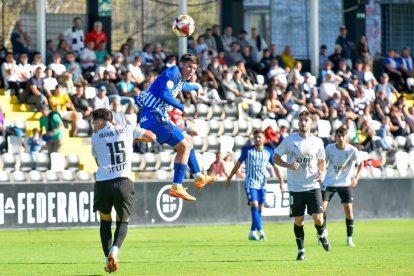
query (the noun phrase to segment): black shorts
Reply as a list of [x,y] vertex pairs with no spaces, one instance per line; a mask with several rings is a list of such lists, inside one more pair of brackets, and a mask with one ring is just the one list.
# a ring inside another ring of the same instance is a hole
[[310,215],[317,213],[323,213],[322,198],[321,191],[320,188],[302,192],[289,192],[290,196],[290,217],[297,217],[305,215],[305,208],[307,208],[307,213]]
[[327,201],[330,202],[330,201],[335,194],[337,192],[341,200],[341,202],[342,204],[347,203],[352,203],[353,201],[353,195],[352,188],[349,186],[345,187],[327,187],[325,191],[322,192],[323,201]]
[[121,221],[126,222],[128,221],[131,215],[132,211],[133,200],[135,192],[134,183],[130,179],[126,178],[116,178],[112,179],[103,181],[96,181],[94,187],[94,203],[93,208],[94,212],[99,211],[104,214],[110,214],[114,205],[115,209],[117,214]]

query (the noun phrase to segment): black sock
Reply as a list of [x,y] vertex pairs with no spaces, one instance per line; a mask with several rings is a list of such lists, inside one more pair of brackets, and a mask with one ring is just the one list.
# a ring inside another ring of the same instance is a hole
[[100,225],[100,234],[102,246],[103,252],[104,250],[105,257],[108,256],[110,248],[111,248],[112,244],[112,236],[111,227],[112,221],[109,221],[101,220]]
[[315,227],[319,236],[321,236],[326,228],[324,224],[323,225],[319,225],[315,224]]
[[296,241],[298,249],[301,250],[304,248],[304,235],[305,237],[303,226],[297,226],[295,223],[294,225],[294,232],[296,237]]
[[119,247],[117,248],[121,248],[121,246],[127,234],[128,224],[128,222],[123,222],[117,221],[116,224],[116,228],[114,236],[114,241],[113,245]]
[[348,237],[352,237],[354,228],[354,220],[352,219],[346,219],[347,236]]
[[323,225],[326,229],[326,222],[327,218],[325,214],[323,217],[324,220]]

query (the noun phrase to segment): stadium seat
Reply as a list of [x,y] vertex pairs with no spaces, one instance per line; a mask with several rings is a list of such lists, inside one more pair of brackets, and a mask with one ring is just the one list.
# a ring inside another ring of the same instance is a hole
[[217,135],[222,132],[222,127],[219,121],[215,119],[210,119],[209,122],[209,134],[212,135]]
[[0,182],[4,183],[9,182],[10,182],[10,180],[9,176],[8,171],[2,170],[0,170]]
[[398,172],[398,176],[401,177],[406,177],[408,176],[410,160],[409,158],[409,154],[407,152],[403,151],[397,151],[395,157],[397,161],[396,164],[396,168]]
[[269,126],[271,126],[274,131],[278,131],[278,127],[277,123],[275,119],[271,119],[267,118],[262,121],[261,129],[264,130]]
[[234,103],[229,103],[224,105],[225,118],[230,119],[237,119],[239,114],[238,107],[238,105]]
[[223,126],[223,130],[221,134],[234,135],[236,132],[237,134],[237,127],[233,120],[228,119],[224,119],[222,122]]
[[26,174],[24,172],[17,170],[11,173],[11,177],[14,182],[26,182],[27,180]]
[[372,120],[371,123],[371,127],[376,131],[378,131],[381,127],[381,122],[376,120]]
[[86,137],[90,136],[91,131],[91,127],[90,122],[84,119],[80,119],[76,121],[76,123],[78,130],[78,134],[77,132],[78,137]]
[[88,172],[84,170],[80,170],[76,171],[76,180],[79,181],[84,182],[88,182],[93,181],[92,175]]
[[[202,154],[198,152],[195,153],[197,161],[201,168],[199,169],[204,170],[204,168],[202,168],[203,160]],[[190,171],[188,170],[187,170],[188,172]]]
[[410,151],[409,154],[409,165],[411,172],[411,173],[414,177],[414,151]]
[[383,173],[381,169],[379,168],[372,167],[371,169],[370,167],[371,173],[371,177],[378,178],[382,177],[383,175]]
[[262,110],[262,104],[256,101],[254,102],[253,102],[249,109],[250,117],[253,117],[254,118],[261,114]]
[[392,178],[397,177],[397,172],[394,168],[386,166],[383,171],[384,178],[385,177]]
[[393,147],[395,145],[395,141],[393,137],[391,136],[387,136],[385,137],[384,138],[385,142],[390,146]]
[[413,148],[414,146],[414,133],[409,134],[406,138],[407,138],[407,145],[409,148]]
[[85,88],[84,94],[86,99],[94,99],[96,97],[97,93],[97,89],[94,87],[89,86]]
[[1,156],[2,161],[3,165],[3,170],[9,172],[15,171],[16,163],[16,158],[14,154],[10,153],[3,153]]
[[43,177],[41,172],[37,170],[33,170],[29,172],[28,173],[28,177],[31,182],[33,182],[38,183],[43,182]]
[[399,136],[395,137],[396,144],[399,149],[405,149],[407,144],[407,138],[403,136]]
[[332,120],[331,127],[332,131],[334,132],[340,127],[343,125],[342,121],[338,119],[337,119],[333,121]]
[[77,171],[79,170],[80,162],[79,156],[75,153],[68,153],[66,157],[67,169],[73,171]]
[[265,81],[265,79],[263,75],[257,74],[256,76],[257,84],[260,85],[264,85]]
[[234,151],[240,151],[245,145],[246,147],[249,138],[247,137],[242,136],[240,135],[236,135],[234,139]]
[[61,172],[64,170],[65,170],[66,163],[66,159],[63,153],[56,152],[52,152],[50,155],[50,164],[51,170],[57,172]]
[[[262,119],[254,118],[251,122],[251,126],[252,132],[257,129],[259,129],[263,130],[263,121]],[[251,134],[250,132],[249,136]]]
[[248,121],[243,119],[239,119],[238,121],[237,119],[237,134],[240,135],[245,136],[249,136],[251,133],[251,127],[248,122]]
[[32,165],[33,161],[31,153],[23,152],[19,154],[20,166],[20,171],[27,172],[31,170],[32,169]]
[[198,136],[203,137],[207,137],[209,133],[209,123],[206,121],[202,119],[195,119],[193,123],[193,125],[191,129],[195,131],[196,132]]
[[[285,119],[278,119],[277,122],[278,127],[281,128],[279,127],[284,126],[288,129],[290,129],[291,124]],[[297,123],[295,127],[293,120],[292,122],[292,128],[295,129],[295,128],[297,129],[298,128]]]
[[38,171],[42,171],[43,172],[48,170],[49,168],[50,161],[49,156],[48,154],[43,152],[39,152],[37,156],[36,166],[36,170]]
[[317,121],[318,135],[318,137],[323,138],[329,138],[330,136],[331,130],[331,126],[330,121],[326,120],[323,120],[321,119]]
[[192,136],[193,147],[195,151],[200,152],[204,152],[205,148],[205,139],[199,136]]
[[141,158],[139,154],[135,152],[132,153],[131,166],[131,170],[134,171],[138,171],[142,170],[141,165],[142,167],[142,163]]
[[215,136],[210,135],[210,136],[207,137],[207,147],[206,151],[215,152],[219,151],[220,147],[220,143],[219,139]]
[[195,111],[196,111],[195,106],[196,105],[190,104],[186,105],[187,109],[188,107],[188,112],[187,116],[190,117],[194,117]]
[[223,112],[224,110],[223,105],[217,104],[213,104],[211,107],[211,117],[210,119],[214,118],[215,119],[219,119],[219,120],[223,118]]
[[228,135],[223,135],[219,137],[220,145],[220,152],[225,153],[229,152],[233,152],[233,150],[235,142],[233,137]]
[[75,172],[69,170],[65,170],[60,173],[60,179],[63,181],[70,182],[75,181]]
[[205,104],[201,103],[198,103],[196,106],[196,111],[198,115],[197,118],[202,119],[207,119],[209,116],[209,106]]
[[159,158],[160,164],[159,169],[163,170],[167,170],[168,171],[172,170],[173,163],[173,159],[171,158],[174,156],[167,152],[160,152],[159,154]]
[[54,182],[59,181],[59,172],[52,170],[46,170],[48,171],[44,172],[44,175],[47,182]]
[[26,131],[26,122],[23,120],[18,119],[14,121],[14,126],[17,127],[23,131],[24,134]]
[[145,167],[145,171],[154,171],[158,169],[158,163],[156,155],[153,153],[147,152],[142,156],[144,161]]
[[165,170],[160,169],[155,172],[155,178],[158,180],[167,180],[171,178],[171,174],[170,172]]
[[202,156],[202,161],[203,159],[202,166],[202,170],[208,170],[211,166],[216,160],[216,154],[212,152],[204,152]]
[[22,137],[14,136],[15,135],[11,135],[7,137],[8,145],[8,151],[9,153],[18,154],[22,151],[23,147],[22,146],[23,141]]

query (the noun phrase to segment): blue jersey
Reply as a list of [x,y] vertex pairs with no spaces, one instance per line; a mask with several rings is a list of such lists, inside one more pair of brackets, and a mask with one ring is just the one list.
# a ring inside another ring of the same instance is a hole
[[265,189],[266,183],[266,173],[268,162],[274,167],[273,154],[271,149],[265,146],[262,151],[258,151],[255,146],[248,146],[243,149],[241,155],[238,160],[239,163],[245,162],[246,177],[245,182],[245,188],[247,189],[251,188],[256,189]]
[[198,86],[190,84],[183,80],[178,66],[174,65],[165,70],[159,75],[145,92],[141,92],[138,96],[135,96],[135,102],[142,110],[143,114],[150,112],[151,113],[157,113],[163,119],[167,119],[167,112],[170,107],[171,106],[183,111],[185,106],[176,100],[177,95],[180,90],[184,92],[194,90],[198,90]]

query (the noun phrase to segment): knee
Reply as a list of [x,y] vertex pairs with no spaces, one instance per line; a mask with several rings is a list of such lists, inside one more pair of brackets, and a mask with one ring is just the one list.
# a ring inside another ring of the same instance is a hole
[[193,148],[193,141],[191,136],[187,135],[186,136],[185,140],[187,141],[187,144],[190,150]]
[[106,214],[99,212],[101,222],[102,221],[112,221],[112,218],[110,213],[108,214]]
[[191,150],[191,146],[187,139],[183,139],[178,145],[177,143],[176,149],[178,153],[189,153]]

